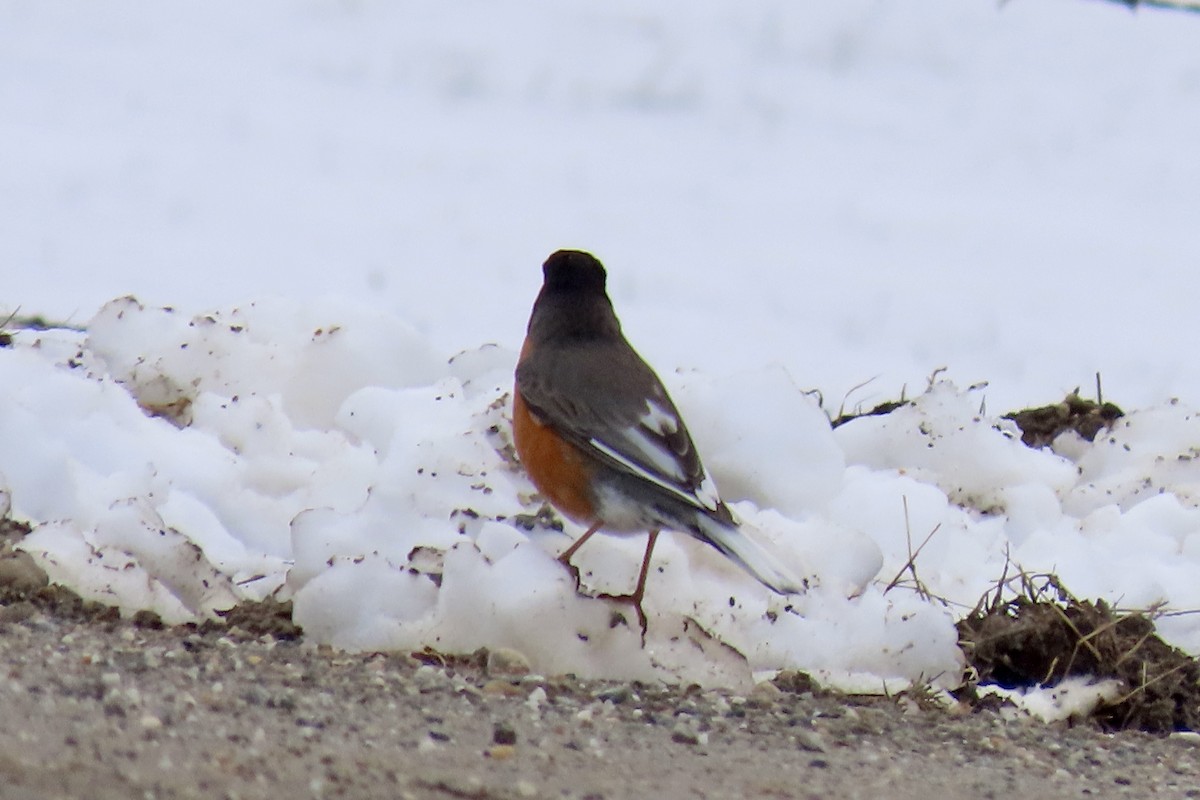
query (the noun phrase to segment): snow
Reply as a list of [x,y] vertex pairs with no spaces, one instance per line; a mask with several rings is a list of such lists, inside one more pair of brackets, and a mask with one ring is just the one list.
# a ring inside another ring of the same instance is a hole
[[[0,7],[0,262],[9,265],[3,311],[68,319],[86,330],[19,331],[0,353],[0,498],[36,527],[23,546],[58,580],[93,598],[183,621],[266,595],[294,599],[296,618],[313,640],[352,650],[515,648],[539,671],[744,686],[766,671],[797,667],[846,688],[958,683],[962,666],[953,622],[1007,571],[1056,572],[1076,595],[1133,607],[1200,608],[1200,375],[1191,368],[1198,164],[1190,155],[1200,127],[1199,19],[1096,2],[847,2],[810,7],[764,0],[734,6],[562,5],[278,2],[241,6],[9,2]],[[645,544],[639,536],[598,536],[577,554],[583,592],[554,558],[580,530],[547,528],[531,486],[509,456],[509,394],[517,350],[546,255],[564,245],[591,249],[609,266],[611,294],[629,337],[666,381],[720,490],[754,537],[810,583],[806,594],[777,597],[706,546],[678,534],[660,537],[645,605],[651,623],[643,648],[630,608],[591,595],[629,591]],[[1030,450],[1001,413],[1091,386],[1100,371],[1108,398],[1133,411],[1093,444],[1064,436],[1052,449]],[[905,391],[914,405],[830,429],[825,411],[869,406]],[[1179,614],[1158,621],[1171,642],[1200,654],[1199,615]]]
[[[1006,689],[993,685],[982,687],[981,692],[986,695],[995,695],[1013,704],[1016,709],[1015,713],[1034,717],[1045,723],[1087,718],[1098,706],[1120,700],[1122,687],[1121,682],[1112,679],[1099,681],[1077,676],[1064,679],[1053,687],[1032,687],[1025,691]],[[1003,713],[1013,713],[1006,709]]]

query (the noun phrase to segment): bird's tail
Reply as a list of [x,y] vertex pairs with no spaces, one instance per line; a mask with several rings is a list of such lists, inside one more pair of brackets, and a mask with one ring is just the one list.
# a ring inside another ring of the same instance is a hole
[[805,592],[807,588],[805,582],[799,579],[771,553],[748,536],[746,530],[700,515],[701,538],[707,541],[763,584],[778,594],[796,594]]

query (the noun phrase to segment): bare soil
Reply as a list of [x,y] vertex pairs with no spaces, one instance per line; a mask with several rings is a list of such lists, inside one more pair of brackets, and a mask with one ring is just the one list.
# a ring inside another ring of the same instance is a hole
[[15,589],[11,583],[0,592],[0,798],[359,798],[805,798],[955,798],[1200,797],[1200,736],[1102,732],[1097,726],[1042,725],[960,705],[947,711],[915,698],[856,697],[822,692],[802,675],[787,675],[744,696],[698,689],[525,674],[520,658],[500,652],[450,660],[434,653],[344,654],[307,643],[277,605],[245,606],[223,623],[164,628],[152,614],[129,620],[58,587]]

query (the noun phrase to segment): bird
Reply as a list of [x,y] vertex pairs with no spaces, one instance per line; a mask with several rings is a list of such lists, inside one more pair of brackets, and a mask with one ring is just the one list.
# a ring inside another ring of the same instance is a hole
[[715,548],[773,591],[783,595],[803,592],[805,585],[772,555],[748,536],[720,497],[713,479],[705,469],[681,415],[658,376],[626,340],[606,289],[607,273],[601,262],[587,251],[563,249],[552,253],[543,264],[543,285],[534,303],[515,372],[513,400],[513,440],[519,461],[540,494],[564,516],[587,529],[557,557],[580,580],[571,558],[597,531],[620,534],[647,533],[647,544],[633,594],[603,596],[633,603],[644,642],[648,625],[642,605],[652,553],[661,530],[685,533]]

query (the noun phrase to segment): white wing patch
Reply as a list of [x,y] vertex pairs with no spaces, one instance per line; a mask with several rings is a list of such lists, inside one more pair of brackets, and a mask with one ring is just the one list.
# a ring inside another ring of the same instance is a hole
[[603,442],[593,438],[589,440],[591,445],[620,463],[633,474],[646,480],[656,485],[692,506],[699,508],[705,508],[711,511],[716,509],[715,504],[707,505],[700,495],[685,491],[678,486],[665,480],[659,475],[649,471],[635,463],[618,451]]
[[705,469],[700,484],[696,491],[696,497],[702,506],[712,511],[717,509],[719,501],[719,497],[715,483]]
[[622,429],[619,441],[625,453],[594,437],[588,440],[591,445],[619,463],[632,473],[656,485],[692,506],[709,511],[716,511],[719,501],[715,485],[706,471],[694,493],[681,487],[688,479],[676,455],[663,447],[661,442],[654,437],[670,435],[679,431],[679,422],[675,414],[652,402],[648,402],[645,412],[639,417],[638,424]]
[[640,416],[638,421],[640,425],[664,435],[670,435],[676,433],[679,428],[679,422],[676,415],[658,405],[652,401],[648,401],[646,411]]

